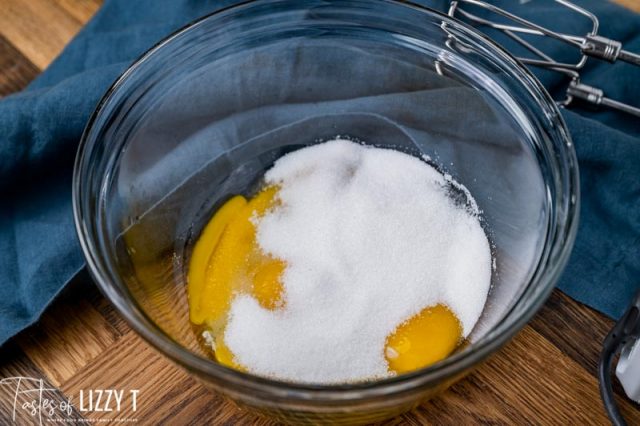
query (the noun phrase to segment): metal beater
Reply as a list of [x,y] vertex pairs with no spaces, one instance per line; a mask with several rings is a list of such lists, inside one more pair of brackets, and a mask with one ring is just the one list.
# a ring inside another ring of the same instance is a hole
[[[567,0],[552,0],[564,7],[590,21],[590,31],[584,35],[576,35],[557,32],[538,24],[522,18],[504,9],[481,0],[454,0],[450,2],[449,15],[480,27],[485,26],[502,32],[530,52],[533,57],[518,57],[520,61],[527,65],[546,69],[564,74],[569,80],[566,91],[566,99],[557,102],[560,106],[567,107],[578,100],[597,106],[604,106],[640,117],[640,107],[634,106],[608,98],[602,89],[582,83],[580,79],[580,73],[590,57],[612,63],[623,61],[640,67],[640,55],[623,49],[622,43],[599,35],[599,20],[593,13]],[[563,43],[578,53],[579,58],[574,64],[557,61],[523,37],[548,37]],[[496,18],[495,20],[481,17],[470,11],[475,7],[483,9]],[[504,23],[497,20],[502,19]]]

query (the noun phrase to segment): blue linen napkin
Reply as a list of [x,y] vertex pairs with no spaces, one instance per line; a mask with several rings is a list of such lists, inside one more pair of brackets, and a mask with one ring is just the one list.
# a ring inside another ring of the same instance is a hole
[[[45,72],[24,91],[0,101],[0,285],[0,344],[35,321],[54,297],[84,265],[74,228],[71,207],[71,172],[77,144],[88,117],[106,88],[133,60],[161,38],[192,20],[230,4],[234,1],[174,0],[106,0],[102,8]],[[620,113],[577,109],[563,112],[573,137],[580,162],[582,198],[581,225],[573,254],[559,287],[570,296],[613,317],[619,316],[638,287],[640,272],[640,120]],[[591,61],[584,75],[585,82],[604,88],[610,97],[636,105],[640,104],[640,69],[623,64],[612,66]],[[584,0],[577,2],[593,11],[601,18],[603,34],[623,41],[628,49],[640,52],[640,16],[602,0]],[[505,4],[522,15],[558,28],[566,28],[585,33],[585,21],[568,19],[551,0],[533,0],[516,5],[511,0],[496,3]],[[557,98],[562,96],[561,76],[541,71],[539,77]],[[444,0],[419,0],[425,5],[445,11],[448,2]],[[509,43],[496,35],[500,42]]]

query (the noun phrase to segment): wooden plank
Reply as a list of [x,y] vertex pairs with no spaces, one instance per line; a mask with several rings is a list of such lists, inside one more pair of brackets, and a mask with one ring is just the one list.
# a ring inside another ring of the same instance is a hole
[[[82,290],[73,292],[73,288],[67,290],[67,295],[56,302],[37,324],[20,335],[17,341],[24,352],[30,359],[46,376],[54,385],[58,386],[73,376],[90,361],[110,347],[120,335],[100,313],[85,299]],[[73,283],[77,290],[82,287],[82,283]],[[85,281],[84,285],[92,285]]]
[[0,10],[0,32],[11,44],[40,69],[44,69],[61,51],[82,26],[82,22],[78,21],[67,10],[50,0],[1,0]]
[[[559,291],[555,291],[539,313],[530,324],[533,328],[576,362],[584,369],[595,375],[598,361],[604,338],[613,326],[614,322],[605,316],[574,301]],[[591,339],[584,339],[585,331],[589,333]]]
[[61,7],[78,21],[85,24],[97,11],[102,4],[102,0],[50,0],[52,1]]
[[[45,375],[20,349],[16,344],[10,342],[0,350],[0,359],[12,359],[12,362],[0,365],[0,425],[30,425],[45,424],[45,420],[64,420],[70,418],[83,419],[83,417],[72,404],[67,412],[58,409],[69,401],[64,394],[46,379]],[[53,410],[47,409],[39,411],[37,401],[45,401],[52,402],[58,408]],[[42,395],[38,392],[43,389]]]
[[637,12],[640,12],[640,0],[614,0],[614,2],[624,6],[628,8]]
[[[533,328],[550,341],[564,353],[568,355],[590,373],[597,377],[598,362],[604,339],[614,325],[614,321],[595,311],[581,304],[574,301],[559,291],[555,291],[539,313],[530,324]],[[613,386],[616,393],[620,396],[625,396],[624,391],[617,381],[614,381]],[[589,331],[590,339],[584,339],[585,330]]]
[[27,84],[37,76],[40,70],[25,57],[0,33],[0,98],[23,89]]
[[[432,401],[419,408],[414,415],[420,422],[439,424],[474,424],[479,423],[504,424],[607,424],[608,420],[599,397],[597,380],[567,355],[530,327],[526,327],[514,340],[467,379],[457,384],[440,398]],[[622,409],[630,424],[640,424],[640,411],[627,402],[621,400]],[[580,340],[586,340],[584,334]]]

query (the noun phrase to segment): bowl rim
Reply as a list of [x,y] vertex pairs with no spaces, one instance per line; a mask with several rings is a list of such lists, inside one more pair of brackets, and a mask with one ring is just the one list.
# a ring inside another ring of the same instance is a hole
[[[215,380],[218,385],[232,385],[239,389],[248,389],[256,395],[261,393],[268,394],[270,399],[279,398],[290,401],[296,398],[321,404],[349,400],[360,400],[402,392],[459,375],[498,350],[523,328],[548,298],[568,261],[576,236],[579,217],[580,195],[577,156],[565,122],[554,101],[536,77],[517,59],[504,48],[476,29],[459,20],[439,11],[410,0],[372,0],[396,7],[408,7],[463,30],[487,47],[526,81],[539,97],[535,102],[551,109],[557,121],[557,130],[563,140],[568,160],[568,194],[571,200],[568,206],[563,241],[554,263],[539,277],[531,276],[526,289],[538,278],[536,298],[506,328],[502,326],[514,307],[474,345],[473,351],[465,351],[455,354],[431,366],[408,373],[379,380],[344,384],[313,384],[289,382],[253,375],[230,368],[199,356],[177,343],[146,315],[129,294],[123,294],[111,281],[110,277],[97,257],[94,238],[86,224],[82,199],[83,169],[86,158],[96,144],[89,145],[89,136],[106,103],[124,82],[149,57],[181,35],[215,16],[257,4],[270,2],[267,0],[245,0],[216,10],[190,22],[166,36],[138,57],[117,77],[98,102],[83,131],[78,147],[74,165],[72,188],[72,200],[75,226],[78,237],[90,274],[103,294],[138,334],[160,352],[187,370]],[[292,3],[296,0],[279,0]]]

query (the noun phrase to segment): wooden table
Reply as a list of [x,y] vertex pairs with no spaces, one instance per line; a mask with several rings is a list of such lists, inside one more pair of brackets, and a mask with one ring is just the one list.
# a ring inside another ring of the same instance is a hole
[[[38,324],[22,333],[0,349],[0,378],[18,376],[38,378],[50,389],[43,394],[59,402],[71,396],[74,408],[70,417],[99,419],[122,418],[138,418],[138,424],[255,424],[269,424],[273,422],[257,419],[214,394],[207,391],[184,372],[160,355],[137,336],[99,293],[87,275],[80,275],[46,312]],[[608,424],[598,392],[596,365],[603,338],[612,325],[611,320],[555,291],[540,313],[514,340],[466,379],[455,385],[442,396],[397,419],[393,423],[422,424]],[[68,41],[97,10],[101,0],[0,0],[0,97],[20,90],[54,59]],[[129,402],[122,412],[79,412],[79,393],[91,389],[139,389],[135,414]],[[0,425],[11,424],[13,393],[6,387],[0,387]],[[623,413],[632,424],[640,424],[640,408],[624,399],[620,387],[616,389]],[[24,410],[17,410],[16,424],[37,424],[37,418],[30,418]],[[617,0],[623,4],[640,12],[640,0]]]

